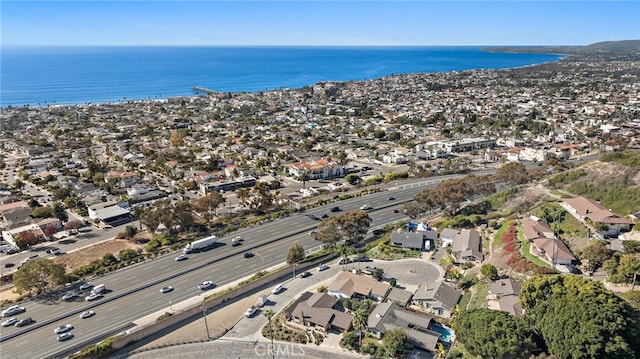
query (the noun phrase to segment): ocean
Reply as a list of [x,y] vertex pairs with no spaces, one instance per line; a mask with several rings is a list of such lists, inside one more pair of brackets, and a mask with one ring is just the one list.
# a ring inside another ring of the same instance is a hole
[[342,81],[374,79],[394,74],[445,72],[475,69],[505,69],[556,61],[564,56],[555,54],[490,53],[480,47],[32,47],[2,48],[0,56],[0,106],[38,106],[114,102],[131,100],[154,99],[194,95],[193,86],[221,92],[252,92],[285,88],[298,88],[324,81]]

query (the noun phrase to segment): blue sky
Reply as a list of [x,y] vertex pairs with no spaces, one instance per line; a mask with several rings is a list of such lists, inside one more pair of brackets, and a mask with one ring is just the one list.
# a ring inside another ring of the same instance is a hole
[[58,1],[2,0],[0,4],[2,46],[79,45],[171,45],[188,46],[213,45],[427,45],[583,45],[610,40],[640,39],[640,1],[450,1],[369,1],[363,0],[341,1],[290,1],[244,0],[228,1],[201,0],[197,1]]

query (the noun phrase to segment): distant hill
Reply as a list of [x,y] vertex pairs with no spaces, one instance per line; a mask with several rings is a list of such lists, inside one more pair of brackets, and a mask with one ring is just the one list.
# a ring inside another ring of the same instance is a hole
[[608,41],[600,42],[585,46],[535,46],[513,47],[493,47],[485,48],[486,51],[495,52],[510,52],[533,53],[547,53],[570,54],[580,55],[597,54],[640,54],[640,40],[623,40],[619,41]]

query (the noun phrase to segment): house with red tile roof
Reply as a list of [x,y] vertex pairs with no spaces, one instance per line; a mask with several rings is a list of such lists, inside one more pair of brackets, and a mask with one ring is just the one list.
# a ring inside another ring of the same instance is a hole
[[331,178],[342,177],[345,175],[345,168],[337,162],[330,159],[320,158],[322,159],[312,159],[300,162],[296,162],[288,165],[288,171],[291,176],[299,177],[305,173],[309,174],[309,179],[313,180],[316,179],[327,179]]

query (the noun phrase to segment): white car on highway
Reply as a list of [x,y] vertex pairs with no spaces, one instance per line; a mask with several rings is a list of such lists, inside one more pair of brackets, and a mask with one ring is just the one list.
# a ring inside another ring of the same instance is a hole
[[215,284],[211,281],[204,281],[197,286],[199,290],[204,290],[212,288],[214,285]]
[[91,310],[87,311],[86,311],[80,314],[80,318],[84,319],[89,318],[95,315],[95,312]]
[[17,305],[13,305],[2,311],[1,314],[2,317],[7,317],[22,313],[26,311],[24,307],[21,307]]
[[12,326],[18,321],[16,317],[12,317],[14,318],[7,319],[6,321],[2,322],[1,326],[4,327]]
[[102,297],[102,295],[98,293],[93,292],[89,294],[89,295],[85,297],[85,301],[92,301],[97,299],[101,297]]
[[65,301],[68,301],[78,296],[75,292],[67,292],[61,299]]

